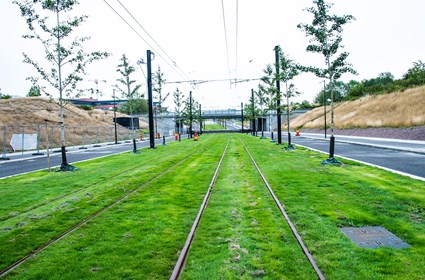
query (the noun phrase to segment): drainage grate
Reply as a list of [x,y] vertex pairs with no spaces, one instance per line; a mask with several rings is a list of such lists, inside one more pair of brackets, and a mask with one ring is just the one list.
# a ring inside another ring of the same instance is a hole
[[368,227],[363,227],[359,228],[351,227],[341,228],[341,231],[348,237],[356,244],[360,247],[367,248],[389,247],[394,248],[406,248],[411,246],[384,228],[377,226],[370,226]]

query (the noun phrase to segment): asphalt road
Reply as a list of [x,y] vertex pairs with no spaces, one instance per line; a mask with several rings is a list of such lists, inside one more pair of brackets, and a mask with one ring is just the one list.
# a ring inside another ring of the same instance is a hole
[[[335,151],[335,156],[345,157],[396,171],[418,177],[425,181],[425,143],[422,141],[408,141],[359,137],[336,136]],[[2,178],[33,171],[48,168],[46,153],[42,156],[32,156],[31,154],[15,155],[8,161],[0,161],[0,178]],[[77,148],[68,148],[67,157],[69,163],[77,162],[109,155],[124,152],[129,152],[133,150],[133,143],[123,143],[119,145],[104,145],[98,148],[90,148],[86,150],[81,150]],[[329,139],[324,139],[322,135],[314,134],[304,134],[300,137],[296,137],[292,134],[292,143],[304,146],[328,153],[329,149]],[[61,162],[61,153],[51,153],[51,165],[53,170],[57,169]],[[141,141],[136,143],[138,149],[150,146],[148,141]],[[155,145],[162,145],[162,139],[157,139]],[[175,141],[173,137],[168,137],[165,141]],[[281,139],[286,142],[286,132]]]
[[[335,157],[341,156],[390,169],[415,176],[425,179],[425,143],[418,141],[407,141],[384,139],[335,136],[336,141],[335,146]],[[325,140],[323,137],[320,139],[318,135],[307,135],[299,137],[292,137],[292,143],[304,146],[328,153],[329,151],[329,139]]]

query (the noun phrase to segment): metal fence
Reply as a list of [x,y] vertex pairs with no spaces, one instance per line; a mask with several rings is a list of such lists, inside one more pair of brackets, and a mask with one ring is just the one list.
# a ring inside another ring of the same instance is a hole
[[[7,153],[44,150],[47,146],[52,149],[57,148],[61,146],[61,128],[57,125],[40,125],[36,126],[5,126],[1,127],[0,136],[0,146],[3,156]],[[114,126],[102,127],[97,127],[83,126],[73,127],[65,126],[65,146],[83,146],[97,145],[101,143],[115,143],[115,130]],[[139,131],[131,130],[117,125],[117,141],[126,141],[135,138],[140,138]]]

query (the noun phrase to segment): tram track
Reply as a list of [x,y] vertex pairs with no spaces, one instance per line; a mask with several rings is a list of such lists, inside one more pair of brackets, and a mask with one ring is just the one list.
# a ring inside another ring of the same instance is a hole
[[[190,154],[186,154],[183,158],[173,165],[160,172],[144,182],[141,185],[105,206],[99,209],[92,214],[83,219],[79,222],[61,233],[50,239],[46,242],[11,264],[5,267],[0,270],[0,279],[4,276],[9,273],[32,257],[33,257],[49,247],[58,241],[64,238],[88,222],[99,216],[110,209],[126,199],[133,194],[137,192],[147,185],[161,178],[161,177],[174,170],[197,154],[208,149],[208,142],[204,142],[204,145],[193,150]],[[114,176],[119,176],[124,174],[130,172],[130,168],[129,170],[120,173]],[[132,170],[137,169],[135,166]]]
[[[229,140],[223,152],[206,194],[195,219],[182,250],[180,252],[177,262],[176,262],[171,275],[169,279],[172,280],[179,279],[184,269],[188,254],[195,236],[197,229],[208,203],[213,188],[216,182],[224,159],[229,145]],[[261,178],[273,200],[289,227],[292,233],[306,258],[320,280],[324,280],[325,276],[318,266],[313,256],[309,251],[291,220],[287,214],[282,203],[278,199],[269,183],[256,162],[245,143],[239,138],[239,140],[242,144],[251,161]]]

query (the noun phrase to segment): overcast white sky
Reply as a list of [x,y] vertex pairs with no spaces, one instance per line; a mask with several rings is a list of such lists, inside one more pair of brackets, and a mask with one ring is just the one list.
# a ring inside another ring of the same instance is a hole
[[[265,65],[274,62],[274,46],[281,45],[284,52],[297,62],[307,65],[323,66],[323,58],[317,54],[312,54],[305,51],[308,41],[304,34],[295,26],[299,23],[311,23],[311,15],[302,9],[312,5],[312,0],[240,0],[223,0],[227,33],[230,70],[227,59],[221,0],[120,0],[124,5],[191,80],[240,79],[260,78]],[[339,15],[350,14],[356,17],[356,21],[346,25],[343,35],[343,44],[350,55],[348,59],[359,73],[359,76],[346,75],[341,78],[345,81],[375,78],[380,72],[390,72],[397,78],[401,78],[414,61],[425,60],[425,0],[335,0],[332,12]],[[99,84],[99,89],[104,92],[103,99],[109,99],[112,93],[112,85],[118,77],[116,67],[122,54],[126,54],[138,70],[132,78],[140,80],[145,89],[145,79],[136,61],[140,58],[146,59],[146,50],[150,49],[155,53],[160,53],[162,57],[167,58],[115,0],[107,0],[151,45],[149,46],[117,16],[104,0],[79,1],[78,11],[91,17],[78,31],[78,35],[86,35],[92,38],[86,45],[88,51],[97,50],[111,52],[113,56],[102,62],[96,62],[87,69],[89,73],[84,86],[96,87],[90,80],[107,80]],[[22,39],[22,35],[27,33],[27,28],[17,6],[10,0],[0,0],[1,49],[0,54],[0,86],[2,93],[17,96],[26,96],[31,85],[25,78],[36,73],[32,66],[22,63],[22,52],[26,52],[29,56],[42,61],[43,50],[38,42]],[[228,81],[203,83],[193,88],[187,83],[165,85],[164,91],[172,93],[177,87],[187,95],[192,89],[194,97],[205,108],[238,108],[241,102],[247,103],[251,88],[257,88],[258,81],[234,84]],[[303,94],[294,101],[312,100],[323,85],[321,80],[310,74],[303,74],[295,79],[296,86]],[[160,66],[168,82],[188,80],[181,76],[157,54],[153,62],[153,70]],[[173,107],[171,94],[167,104]],[[238,14],[238,37],[235,32]]]

